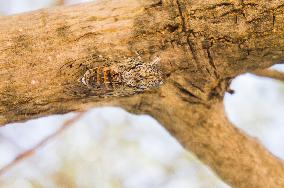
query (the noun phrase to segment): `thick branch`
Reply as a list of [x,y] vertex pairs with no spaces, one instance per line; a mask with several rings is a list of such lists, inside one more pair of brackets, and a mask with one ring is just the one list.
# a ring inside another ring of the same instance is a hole
[[[219,0],[210,1],[209,5],[199,1],[172,0],[128,1],[114,0],[116,1],[104,1],[68,7],[60,7],[19,15],[0,18],[0,124],[32,118],[55,113],[63,113],[84,108],[92,103],[99,105],[108,104],[112,105],[119,104],[121,100],[126,101],[125,96],[129,96],[158,88],[162,83],[166,83],[169,77],[179,80],[191,93],[199,102],[207,102],[215,98],[221,98],[231,78],[246,71],[265,67],[284,59],[284,31],[283,4],[279,1],[272,1],[268,3],[264,0],[253,2],[246,4],[236,0],[229,3],[223,3]],[[144,73],[140,74],[140,69],[144,69]]]
[[204,162],[216,171],[220,177],[234,187],[248,188],[252,187],[275,188],[279,188],[284,186],[284,166],[283,162],[273,156],[268,152],[254,139],[248,137],[242,132],[234,127],[226,118],[224,112],[224,107],[222,102],[207,106],[198,104],[192,104],[188,102],[186,96],[180,93],[178,89],[172,86],[165,86],[160,94],[165,96],[161,99],[158,95],[151,107],[141,105],[141,109],[150,114],[162,123],[172,135],[174,135],[183,145],[187,149],[193,152]]
[[60,7],[23,14],[0,18],[0,124],[25,120],[46,115],[85,109],[91,106],[114,105],[123,107],[132,112],[146,112],[151,114],[167,127],[170,132],[182,143],[197,154],[200,158],[212,167],[226,180],[235,186],[244,187],[283,187],[283,164],[269,154],[253,140],[249,139],[231,126],[223,116],[223,111],[217,110],[232,78],[244,72],[265,68],[284,59],[284,6],[282,1],[252,0],[248,3],[237,0],[226,2],[220,0],[204,1],[170,0],[110,0],[68,7]]

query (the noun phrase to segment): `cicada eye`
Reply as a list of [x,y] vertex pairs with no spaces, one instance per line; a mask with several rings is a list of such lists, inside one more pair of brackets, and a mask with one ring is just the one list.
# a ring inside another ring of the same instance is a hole
[[88,69],[84,74],[80,80],[80,82],[84,84],[85,86],[89,86],[90,84],[93,73],[94,70],[92,69]]

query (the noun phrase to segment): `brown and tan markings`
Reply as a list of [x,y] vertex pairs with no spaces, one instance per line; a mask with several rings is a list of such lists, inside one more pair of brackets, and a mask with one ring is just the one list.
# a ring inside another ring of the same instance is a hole
[[[70,61],[60,68],[60,75],[68,75],[69,79],[65,81],[66,89],[66,93],[77,97],[86,96],[98,97],[117,96],[127,96],[155,88],[159,87],[163,82],[163,76],[159,66],[160,59],[156,57],[151,62],[145,62],[139,57],[125,57],[120,60],[116,60],[98,55],[93,54],[89,57],[79,59],[74,61]],[[73,73],[69,75],[71,71]]]

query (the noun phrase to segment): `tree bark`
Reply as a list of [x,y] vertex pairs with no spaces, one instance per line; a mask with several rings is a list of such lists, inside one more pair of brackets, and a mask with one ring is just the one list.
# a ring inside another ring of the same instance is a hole
[[[185,148],[196,154],[198,158],[213,169],[221,178],[234,187],[241,187],[245,188],[256,187],[282,187],[284,184],[284,166],[282,161],[276,158],[262,147],[255,139],[249,137],[244,133],[236,128],[229,122],[225,116],[223,103],[221,102],[209,106],[197,104],[193,104],[188,101],[180,90],[173,85],[168,84],[165,88],[161,89],[161,94],[156,96],[155,101],[159,101],[149,105],[150,104],[141,105],[138,111],[143,110],[157,119],[170,133],[176,137]],[[161,99],[160,95],[165,96]]]
[[207,1],[165,0],[112,0],[66,7],[60,7],[0,18],[0,124],[21,121],[43,116],[81,110],[93,106],[109,105],[122,107],[134,113],[148,113],[158,120],[188,149],[194,152],[203,161],[210,166],[226,181],[235,187],[284,187],[284,164],[270,154],[254,140],[249,138],[231,125],[224,116],[222,99],[228,89],[231,79],[244,72],[267,68],[271,65],[284,60],[284,3],[277,0],[223,1],[219,0]]

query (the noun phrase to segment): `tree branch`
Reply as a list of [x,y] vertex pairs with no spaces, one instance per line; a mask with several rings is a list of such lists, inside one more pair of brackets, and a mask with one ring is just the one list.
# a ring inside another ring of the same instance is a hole
[[65,4],[65,0],[57,0],[57,4],[60,5],[64,5]]
[[279,187],[283,187],[284,183],[284,165],[282,161],[275,157],[270,153],[255,139],[250,138],[243,132],[234,127],[225,117],[224,106],[222,102],[210,105],[196,104],[189,103],[187,99],[189,97],[180,93],[178,88],[168,85],[159,93],[165,97],[156,96],[155,101],[151,107],[142,104],[140,108],[157,119],[160,123],[164,125],[168,131],[180,141],[185,148],[195,153],[197,157],[216,171],[219,176],[233,187],[239,187],[243,188],[254,187],[272,188]]
[[257,76],[264,77],[265,77],[281,81],[284,81],[284,73],[277,70],[265,69],[263,70],[256,70],[251,73],[255,75]]
[[223,111],[218,110],[232,78],[249,70],[264,69],[284,59],[284,4],[280,1],[252,0],[248,3],[236,0],[225,3],[221,0],[203,1],[171,0],[109,0],[66,7],[59,7],[6,17],[0,19],[0,124],[26,120],[52,114],[56,114],[85,109],[92,106],[119,106],[136,113],[148,113],[159,120],[186,148],[190,149],[214,169],[228,182],[237,187],[283,187],[283,164],[269,154],[253,140],[248,138],[231,126],[224,117]]
[[[114,105],[130,107],[135,103],[128,103],[126,97],[134,98],[132,102],[141,100],[137,94],[154,91],[173,77],[181,78],[186,76],[186,81],[182,82],[198,100],[208,101],[216,97],[222,98],[225,87],[212,96],[216,86],[222,84],[227,86],[232,78],[248,70],[253,70],[267,67],[284,59],[284,45],[283,41],[284,31],[283,11],[284,7],[279,1],[272,1],[268,6],[264,0],[255,2],[254,6],[238,3],[220,4],[220,0],[215,0],[209,5],[198,2],[168,0],[160,1],[156,0],[146,1],[103,1],[67,7],[60,7],[0,18],[0,124],[25,120],[55,113],[59,114],[86,108],[91,105]],[[232,17],[238,16],[237,22]],[[220,13],[219,6],[224,7]],[[272,23],[268,18],[274,18]],[[158,58],[160,62],[153,63]],[[244,15],[253,15],[248,18]]]

